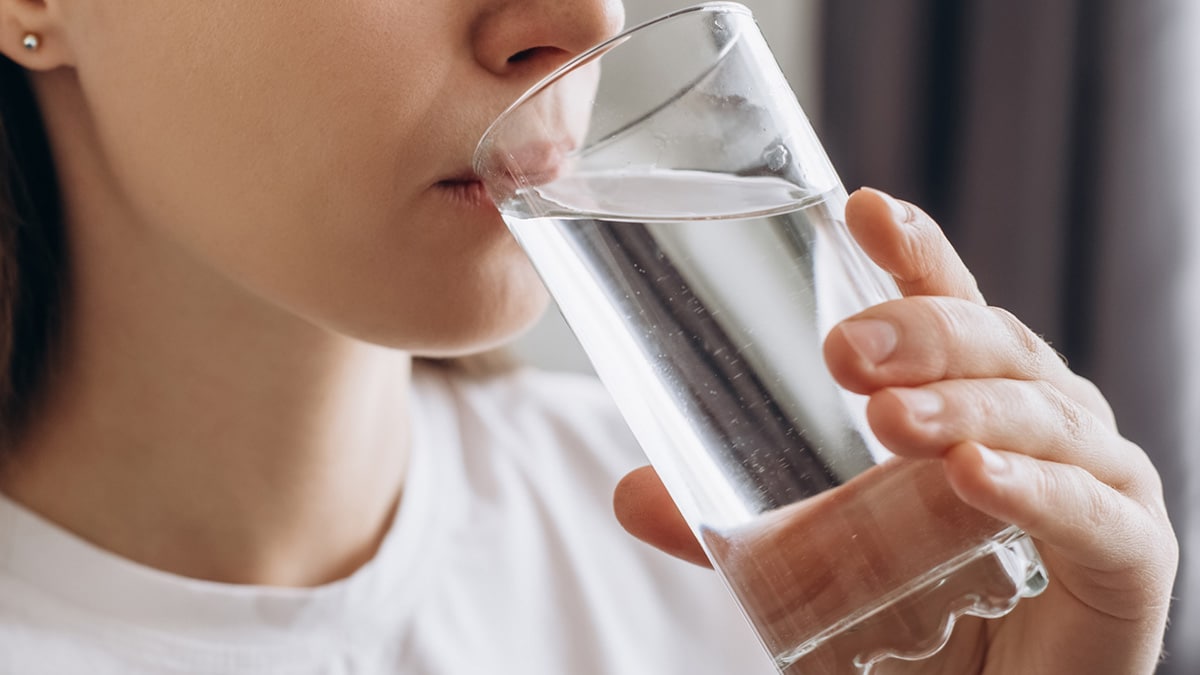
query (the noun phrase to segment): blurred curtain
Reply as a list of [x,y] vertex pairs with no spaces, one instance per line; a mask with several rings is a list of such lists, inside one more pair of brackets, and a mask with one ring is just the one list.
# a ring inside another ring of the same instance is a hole
[[1114,406],[1122,432],[1145,448],[1160,468],[1184,554],[1162,675],[1200,674],[1200,479],[1200,330],[1199,211],[1194,204],[1200,182],[1200,1],[1180,0],[825,0],[822,9],[821,133],[848,187],[874,185],[921,204],[942,223],[992,303],[1011,309],[1067,356],[1073,367],[1098,383]]

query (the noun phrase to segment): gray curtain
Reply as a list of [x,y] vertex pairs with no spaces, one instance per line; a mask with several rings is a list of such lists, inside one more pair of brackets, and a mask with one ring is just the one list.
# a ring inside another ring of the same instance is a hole
[[925,206],[945,227],[991,302],[1011,309],[1067,356],[1073,367],[1098,383],[1113,403],[1123,433],[1146,449],[1161,470],[1183,555],[1163,675],[1200,674],[1200,479],[1196,440],[1200,433],[1200,275],[1195,272],[1200,209],[1189,200],[1200,191],[1200,48],[1200,3],[1195,0],[824,0],[822,18],[821,133],[848,187],[875,185]]

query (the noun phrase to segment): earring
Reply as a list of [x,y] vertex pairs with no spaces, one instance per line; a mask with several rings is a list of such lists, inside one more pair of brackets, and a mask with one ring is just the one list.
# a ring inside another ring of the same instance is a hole
[[40,39],[35,33],[27,33],[23,39],[23,46],[28,51],[36,51],[40,46]]

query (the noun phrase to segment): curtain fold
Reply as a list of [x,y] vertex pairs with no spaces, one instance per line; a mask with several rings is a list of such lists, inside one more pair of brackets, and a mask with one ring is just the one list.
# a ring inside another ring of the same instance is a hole
[[1200,635],[1200,463],[1194,441],[1200,431],[1200,241],[1200,212],[1190,202],[1200,190],[1200,3],[1191,0],[826,0],[822,5],[821,134],[848,187],[874,185],[921,204],[942,223],[992,303],[1009,308],[1066,355],[1075,369],[1098,383],[1113,404],[1122,432],[1147,450],[1161,472],[1183,555],[1162,675],[1200,674],[1200,643],[1186,637]]

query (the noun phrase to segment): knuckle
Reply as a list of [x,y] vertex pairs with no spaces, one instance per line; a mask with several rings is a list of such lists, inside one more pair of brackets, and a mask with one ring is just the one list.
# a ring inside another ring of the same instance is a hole
[[926,322],[938,332],[945,334],[957,331],[959,318],[952,308],[953,303],[949,302],[947,298],[936,296],[921,296],[912,298],[913,302],[920,310],[922,320]]
[[1010,343],[1015,346],[1013,357],[1015,355],[1018,374],[1031,379],[1048,370],[1048,360],[1052,359],[1056,363],[1060,363],[1057,354],[1053,352],[1045,342],[1014,315],[1004,308],[988,307],[1010,339]]
[[1114,430],[1117,428],[1115,414],[1110,404],[1097,385],[1085,377],[1071,373],[1074,382],[1079,394],[1080,403],[1100,419],[1108,429]]
[[[1171,577],[1174,577],[1176,568],[1181,556],[1181,550],[1178,536],[1173,528],[1168,521],[1163,518],[1158,518],[1156,522],[1160,524],[1158,528],[1159,537],[1163,542],[1162,549],[1165,555],[1163,561],[1164,566],[1170,570]],[[1157,517],[1158,513],[1153,515]]]
[[1061,488],[1054,474],[1040,469],[1031,463],[1030,470],[1024,471],[1022,489],[1025,493],[1021,501],[1022,521],[1018,524],[1028,529],[1041,530],[1045,519],[1050,517],[1051,508],[1047,507],[1061,497]]
[[1088,472],[1081,467],[1074,465],[1069,465],[1065,473],[1074,484],[1080,486],[1081,510],[1088,522],[1095,524],[1107,523],[1111,519],[1114,506],[1114,495],[1113,491],[1100,483]]
[[908,222],[910,235],[907,240],[911,265],[908,273],[909,281],[925,281],[939,273],[942,264],[940,231],[932,220],[921,211],[908,207],[909,217]]
[[1067,450],[1084,448],[1095,440],[1095,418],[1078,403],[1047,382],[1039,381],[1036,385],[1045,403],[1061,429],[1061,450]]
[[1112,483],[1114,488],[1159,511],[1166,519],[1165,491],[1162,477],[1154,463],[1139,445],[1123,437],[1118,437],[1118,454],[1122,468],[1120,481]]
[[933,336],[933,341],[924,340],[922,345],[932,352],[944,356],[956,345],[964,339],[969,321],[964,315],[960,302],[950,298],[929,296],[913,298],[917,311],[913,316],[925,325],[919,333]]
[[1009,397],[1004,395],[1004,389],[998,389],[990,382],[978,380],[961,380],[958,384],[958,391],[947,397],[958,414],[974,429],[987,426],[989,420],[999,419],[1008,411]]
[[924,210],[910,203],[904,202],[904,207],[907,213],[908,232],[910,233],[909,244],[915,254],[915,258],[926,262],[925,269],[931,272],[944,264],[948,253],[952,248],[939,224]]
[[[1065,497],[1073,514],[1082,527],[1093,529],[1108,522],[1111,517],[1114,503],[1112,491],[1102,484],[1084,468],[1071,464],[1056,464],[1053,471],[1037,471],[1041,478],[1037,485],[1040,492],[1039,496],[1042,504],[1063,504]],[[1045,517],[1057,517],[1052,513],[1047,513]]]

